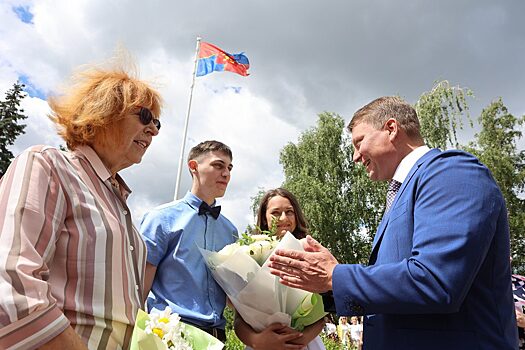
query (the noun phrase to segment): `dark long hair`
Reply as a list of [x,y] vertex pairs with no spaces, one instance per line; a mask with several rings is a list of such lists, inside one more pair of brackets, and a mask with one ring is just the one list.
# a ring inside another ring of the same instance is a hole
[[291,233],[298,239],[305,238],[308,233],[307,223],[302,210],[297,199],[292,193],[287,190],[283,188],[277,188],[268,191],[264,194],[261,200],[257,214],[257,226],[262,230],[269,230],[269,225],[266,219],[266,213],[268,205],[269,200],[274,197],[279,196],[286,198],[289,200],[295,212],[296,226],[295,230]]

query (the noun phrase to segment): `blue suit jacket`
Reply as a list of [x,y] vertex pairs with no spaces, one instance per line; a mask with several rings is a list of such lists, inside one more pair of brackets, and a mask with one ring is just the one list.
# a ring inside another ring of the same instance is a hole
[[471,155],[460,151],[440,151],[433,148],[414,165],[399,191],[389,212],[385,214],[376,234],[370,259],[370,266],[354,265],[337,265],[333,275],[333,295],[337,313],[343,315],[364,314],[364,349],[423,349],[427,350],[462,349],[517,349],[517,329],[512,298],[509,241],[509,230],[505,205],[501,192],[487,168]]

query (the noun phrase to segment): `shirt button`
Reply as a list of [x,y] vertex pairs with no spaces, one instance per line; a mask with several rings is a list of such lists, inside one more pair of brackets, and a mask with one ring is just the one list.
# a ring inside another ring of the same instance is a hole
[[129,248],[130,251],[133,251],[134,249],[134,247],[130,245]]
[[139,285],[136,285],[135,287],[137,291],[140,289]]
[[127,210],[123,210],[123,214],[126,215],[128,214],[128,211]]

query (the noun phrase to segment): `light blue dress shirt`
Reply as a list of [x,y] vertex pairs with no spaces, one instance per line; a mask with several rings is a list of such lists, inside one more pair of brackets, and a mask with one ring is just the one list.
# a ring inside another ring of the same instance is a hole
[[225,320],[222,314],[226,304],[226,296],[209,271],[198,248],[217,251],[236,240],[237,231],[234,225],[226,218],[222,214],[215,220],[210,214],[198,215],[198,208],[203,201],[189,191],[183,199],[162,205],[147,213],[142,220],[140,230],[148,249],[147,262],[158,267],[147,302],[148,312],[153,308],[164,310],[166,305],[181,316],[182,321],[202,327],[225,328]]

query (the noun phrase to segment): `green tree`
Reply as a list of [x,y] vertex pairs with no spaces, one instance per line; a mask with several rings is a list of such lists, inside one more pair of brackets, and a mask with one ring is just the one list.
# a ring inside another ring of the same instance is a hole
[[417,112],[420,123],[421,133],[427,145],[432,148],[446,149],[450,146],[456,148],[459,146],[457,139],[457,131],[463,127],[462,119],[466,119],[472,125],[466,98],[473,95],[472,90],[451,86],[448,81],[441,81],[436,83],[431,91],[422,94],[414,106]]
[[382,215],[384,200],[384,186],[373,185],[362,168],[353,164],[350,136],[343,132],[344,120],[337,114],[325,112],[319,115],[317,126],[303,133],[296,144],[290,143],[281,150],[280,161],[283,166],[285,177],[284,187],[290,190],[297,196],[307,218],[311,234],[328,248],[340,262],[351,263],[366,263],[373,235]]
[[253,215],[254,219],[258,218],[257,217],[257,214],[261,200],[264,195],[266,191],[264,188],[260,187],[257,193],[258,194],[256,194],[250,198],[252,202],[251,208]]
[[500,98],[483,110],[478,120],[482,130],[475,135],[475,141],[470,142],[465,149],[475,155],[490,169],[504,196],[507,204],[511,237],[511,244],[514,268],[521,274],[525,273],[525,199],[520,198],[525,189],[525,151],[517,149],[517,141],[522,137],[522,133],[518,128],[525,123],[525,117],[518,118],[510,114]]
[[23,114],[24,110],[20,108],[20,102],[25,97],[25,93],[23,91],[24,85],[17,81],[13,86],[13,88],[7,91],[5,95],[5,100],[0,101],[0,177],[2,177],[10,164],[13,157],[13,154],[9,151],[7,147],[14,144],[15,140],[19,135],[24,133],[24,128],[27,126],[19,122],[28,117]]
[[244,344],[240,341],[236,335],[233,327],[235,311],[229,306],[227,306],[224,311],[224,316],[227,322],[225,329],[227,338],[225,344],[225,349],[232,350],[244,350],[245,348]]

